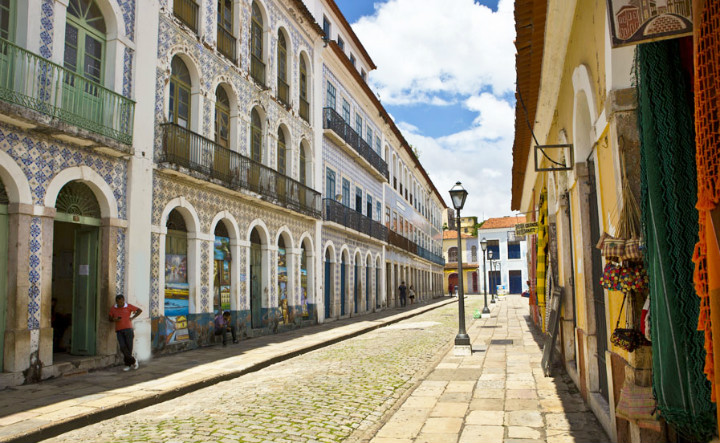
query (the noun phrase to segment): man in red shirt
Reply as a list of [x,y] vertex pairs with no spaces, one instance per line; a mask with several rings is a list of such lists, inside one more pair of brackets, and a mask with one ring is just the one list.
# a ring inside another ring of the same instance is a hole
[[138,369],[139,365],[132,352],[133,348],[134,332],[132,328],[132,320],[136,318],[142,313],[141,309],[133,305],[126,303],[123,295],[116,295],[116,304],[110,309],[109,320],[115,323],[116,336],[120,346],[121,351],[124,357],[124,363],[126,367],[122,370],[127,371],[131,369]]

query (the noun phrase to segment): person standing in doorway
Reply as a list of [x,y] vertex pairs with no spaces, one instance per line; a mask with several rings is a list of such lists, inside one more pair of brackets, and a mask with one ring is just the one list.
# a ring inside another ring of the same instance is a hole
[[124,359],[125,368],[123,370],[128,372],[131,368],[137,370],[140,364],[133,355],[133,348],[134,332],[132,326],[132,321],[142,313],[141,309],[133,305],[126,303],[123,295],[116,295],[116,304],[110,309],[109,320],[115,323],[116,336]]
[[399,286],[400,306],[402,307],[406,306],[406,302],[407,288],[404,281],[402,281],[400,286]]

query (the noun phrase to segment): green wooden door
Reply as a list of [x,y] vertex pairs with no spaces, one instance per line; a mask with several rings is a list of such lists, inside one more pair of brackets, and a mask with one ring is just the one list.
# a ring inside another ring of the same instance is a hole
[[7,274],[8,244],[8,218],[7,205],[0,203],[0,373],[3,368],[4,344],[4,336],[6,321],[7,293]]
[[98,228],[78,227],[75,232],[74,254],[73,298],[71,354],[78,355],[94,355],[96,348],[96,325],[98,284],[97,280],[98,268]]

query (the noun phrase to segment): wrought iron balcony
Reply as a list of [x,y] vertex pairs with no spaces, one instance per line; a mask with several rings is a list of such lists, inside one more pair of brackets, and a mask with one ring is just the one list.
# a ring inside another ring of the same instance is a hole
[[174,0],[174,6],[173,11],[175,16],[182,22],[190,28],[196,33],[198,29],[197,22],[198,12],[199,6],[192,0]]
[[332,199],[327,198],[323,199],[324,205],[324,211],[323,216],[324,220],[331,221],[365,234],[382,241],[387,241],[388,230],[385,226],[378,222],[374,221],[368,217]]
[[202,136],[172,123],[161,124],[162,136],[162,152],[157,163],[170,163],[200,174],[204,178],[216,179],[229,189],[238,190],[242,189],[254,192],[279,205],[316,218],[321,216],[321,198],[319,193],[295,180],[238,153],[225,148]]
[[[65,123],[118,141],[127,145],[132,145],[132,139],[135,102],[63,67],[13,44],[6,40],[0,38],[0,100],[55,118]],[[50,121],[49,126],[55,125]]]
[[236,40],[234,36],[229,31],[222,27],[223,26],[218,25],[217,46],[218,50],[226,57],[234,63],[236,63]]
[[289,97],[289,86],[286,81],[278,77],[278,82],[277,99],[281,102],[286,106],[290,106]]
[[301,96],[300,98],[300,102],[299,113],[300,117],[304,119],[305,121],[309,123],[309,102],[303,98]]
[[421,247],[414,242],[408,239],[400,234],[390,230],[388,232],[388,243],[394,246],[416,255],[439,265],[444,265],[445,261],[443,257],[437,255]]
[[371,148],[369,144],[362,139],[348,123],[332,108],[323,108],[323,128],[328,129],[335,133],[341,139],[350,146],[353,150],[382,176],[387,180],[389,176],[387,163]]
[[259,59],[255,55],[251,55],[251,68],[250,72],[251,76],[257,83],[263,87],[266,85],[265,80],[265,64]]
[[417,246],[418,251],[417,255],[439,265],[444,266],[445,262],[444,258],[425,249],[419,246]]

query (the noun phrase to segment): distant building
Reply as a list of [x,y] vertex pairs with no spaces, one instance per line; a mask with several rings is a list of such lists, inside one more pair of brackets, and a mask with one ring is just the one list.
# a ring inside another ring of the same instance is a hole
[[[527,249],[525,237],[516,238],[514,232],[514,226],[519,223],[525,223],[525,216],[511,216],[499,218],[491,218],[483,222],[477,233],[477,242],[480,247],[483,238],[487,240],[487,254],[485,270],[487,277],[488,293],[496,294],[500,285],[502,290],[512,294],[518,294],[527,288],[526,282],[528,277],[526,254]],[[483,272],[481,255],[478,260],[480,272]],[[484,279],[482,279],[480,291],[484,290]]]

